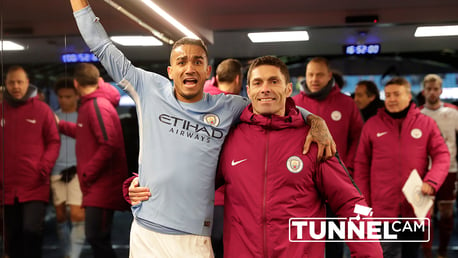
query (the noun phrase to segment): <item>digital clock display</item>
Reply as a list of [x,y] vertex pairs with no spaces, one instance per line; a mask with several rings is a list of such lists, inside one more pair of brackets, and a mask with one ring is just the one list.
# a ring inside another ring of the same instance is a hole
[[356,44],[354,45],[348,45],[344,46],[344,51],[346,55],[375,55],[380,53],[381,48],[380,44]]
[[94,54],[90,53],[66,53],[68,54],[63,54],[61,55],[61,59],[63,63],[73,63],[92,62],[97,62],[99,61],[97,57]]

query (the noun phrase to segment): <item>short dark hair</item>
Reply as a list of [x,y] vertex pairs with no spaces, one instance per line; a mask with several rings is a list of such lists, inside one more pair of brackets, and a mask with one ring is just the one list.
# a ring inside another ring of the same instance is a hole
[[369,97],[376,96],[376,99],[379,99],[380,97],[379,90],[377,86],[373,81],[369,80],[362,80],[357,83],[357,85],[364,85],[366,89],[366,95]]
[[290,81],[290,77],[288,69],[285,63],[278,58],[273,56],[263,56],[255,59],[251,64],[248,71],[247,78],[247,82],[249,86],[250,82],[250,77],[253,69],[259,66],[264,65],[269,65],[274,66],[279,68],[281,72],[284,76],[286,81],[284,82],[289,83]]
[[334,70],[332,70],[332,75],[335,82],[336,85],[337,83],[337,85],[341,90],[345,85],[345,81],[343,75],[340,71]]
[[218,65],[216,70],[216,74],[218,77],[218,81],[223,82],[233,82],[238,75],[241,82],[243,79],[243,69],[242,65],[240,61],[236,59],[229,58],[224,60]]
[[99,69],[93,64],[87,63],[80,63],[75,67],[74,74],[74,78],[78,83],[79,85],[83,87],[93,85],[97,85],[100,75]]
[[172,50],[171,52],[175,49],[183,45],[193,45],[201,47],[204,51],[206,55],[206,59],[208,60],[208,50],[206,44],[200,39],[196,39],[187,37],[183,37],[174,43],[171,50]]
[[398,85],[405,86],[410,92],[411,86],[411,85],[405,78],[401,77],[394,77],[389,80],[389,81],[385,83],[385,87],[389,85],[397,84]]
[[57,80],[54,86],[54,91],[57,95],[60,89],[73,89],[77,94],[77,91],[75,87],[74,88],[73,79],[70,77],[62,77]]

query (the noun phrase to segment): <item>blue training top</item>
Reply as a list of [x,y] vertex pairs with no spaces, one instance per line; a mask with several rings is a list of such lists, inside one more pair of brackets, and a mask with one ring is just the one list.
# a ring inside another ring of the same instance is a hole
[[[52,175],[59,175],[62,170],[67,168],[71,166],[76,166],[77,162],[76,160],[75,147],[75,139],[71,137],[67,136],[63,134],[60,134],[61,142],[60,152],[52,171]],[[54,113],[60,118],[58,119],[76,123],[78,114],[77,112],[65,113],[60,109]]]

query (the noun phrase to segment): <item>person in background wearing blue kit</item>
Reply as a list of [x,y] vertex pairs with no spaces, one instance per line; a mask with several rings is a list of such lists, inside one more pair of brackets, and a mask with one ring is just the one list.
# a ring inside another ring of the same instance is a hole
[[[78,177],[76,175],[77,171],[76,168],[75,139],[65,135],[61,134],[61,146],[59,156],[52,171],[51,178],[51,183],[52,197],[56,213],[57,227],[57,234],[64,257],[75,258],[79,258],[85,241],[85,234],[84,229],[85,225],[84,218],[84,208],[82,208],[82,194]],[[79,97],[76,89],[73,84],[73,79],[69,77],[65,77],[58,80],[54,86],[54,90],[58,98],[59,108],[55,113],[59,119],[71,122],[76,123],[78,114],[77,110]],[[69,208],[69,214],[67,214],[67,208]]]

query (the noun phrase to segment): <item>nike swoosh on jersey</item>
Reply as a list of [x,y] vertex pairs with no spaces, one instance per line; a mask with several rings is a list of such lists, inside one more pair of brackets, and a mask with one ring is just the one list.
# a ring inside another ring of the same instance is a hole
[[34,124],[36,123],[36,120],[34,119],[24,119],[28,122]]
[[380,137],[388,133],[387,131],[383,132],[380,132],[375,135],[378,137]]
[[235,166],[247,160],[248,159],[244,159],[242,160],[237,160],[239,161],[232,160],[231,165],[234,166]]

